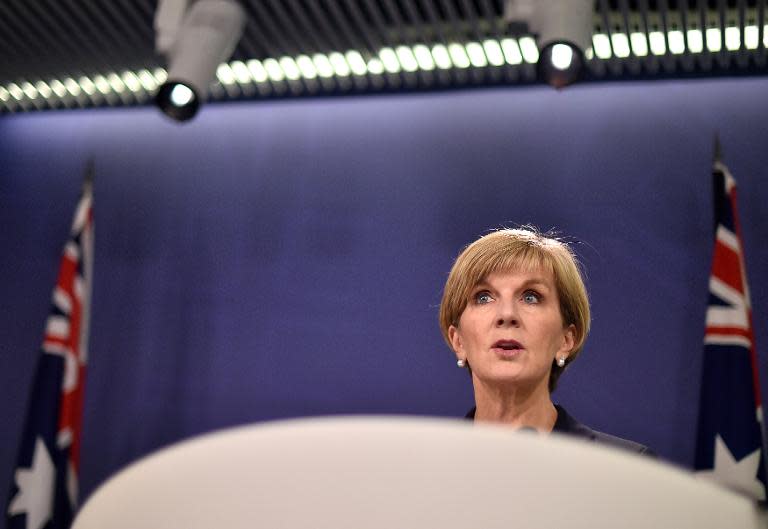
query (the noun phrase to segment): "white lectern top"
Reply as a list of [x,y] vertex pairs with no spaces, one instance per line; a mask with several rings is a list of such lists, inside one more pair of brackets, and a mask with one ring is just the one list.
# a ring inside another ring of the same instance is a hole
[[233,429],[188,440],[150,455],[119,472],[92,495],[75,520],[73,529],[482,529],[671,528],[758,528],[766,522],[763,514],[752,502],[713,484],[697,480],[682,470],[642,457],[567,438],[515,432],[499,427],[475,425],[464,421],[436,419],[351,417],[283,421]]

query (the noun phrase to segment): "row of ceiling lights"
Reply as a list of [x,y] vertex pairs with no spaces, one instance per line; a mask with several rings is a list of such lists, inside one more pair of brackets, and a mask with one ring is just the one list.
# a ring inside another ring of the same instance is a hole
[[[319,54],[222,63],[217,70],[217,80],[225,88],[234,85],[246,86],[255,83],[275,83],[305,79],[392,74],[458,68],[535,64],[539,59],[539,50],[533,37],[524,37],[463,43],[404,46],[382,48],[377,55],[366,60],[360,52],[354,50]],[[63,107],[78,107],[96,104],[121,104],[142,103],[166,81],[167,71],[159,67],[153,71],[145,70],[47,81],[12,83],[0,87],[0,103],[9,111]],[[592,47],[586,51],[586,59],[603,59],[653,56],[678,55],[685,53],[719,52],[723,49],[736,51],[742,48],[742,33],[739,27],[727,27],[723,34],[717,27],[705,30],[691,29],[686,32],[675,30],[667,32],[633,33],[593,34]],[[759,47],[759,26],[745,26],[743,34],[743,49],[754,50]],[[763,30],[763,46],[768,48],[768,24]]]

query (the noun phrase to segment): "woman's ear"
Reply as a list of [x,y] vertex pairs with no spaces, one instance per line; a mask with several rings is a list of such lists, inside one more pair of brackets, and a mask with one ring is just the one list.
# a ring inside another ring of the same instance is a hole
[[575,346],[576,338],[576,328],[574,324],[569,324],[564,330],[563,340],[563,344],[559,352],[568,356],[573,350]]
[[[461,354],[463,349],[462,344],[461,338],[459,330],[457,326],[451,325],[448,330],[448,336],[452,347],[457,356]],[[461,359],[464,359],[463,354]]]

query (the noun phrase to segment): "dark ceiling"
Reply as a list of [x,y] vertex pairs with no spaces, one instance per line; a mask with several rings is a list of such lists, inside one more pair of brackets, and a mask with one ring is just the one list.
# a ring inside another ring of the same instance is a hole
[[[153,18],[157,2],[153,0],[0,0],[0,109],[6,112],[54,108],[146,104],[164,73],[165,61],[154,52]],[[365,61],[379,57],[382,51],[421,45],[431,49],[440,45],[497,42],[511,36],[503,18],[503,0],[242,0],[249,18],[232,60],[245,64],[268,64],[269,59],[293,61],[296,57],[355,53]],[[589,60],[589,81],[699,77],[731,75],[766,75],[765,23],[766,0],[596,0],[594,16],[595,56]],[[211,91],[214,99],[255,98],[411,90],[428,90],[497,84],[516,85],[536,82],[534,67],[526,61],[493,61],[489,53],[469,65],[428,68],[377,69],[323,76],[273,76],[263,79],[247,76],[244,66],[237,82],[216,82]],[[72,81],[82,84],[82,93],[74,87],[64,92]],[[599,38],[606,48],[598,53]]]

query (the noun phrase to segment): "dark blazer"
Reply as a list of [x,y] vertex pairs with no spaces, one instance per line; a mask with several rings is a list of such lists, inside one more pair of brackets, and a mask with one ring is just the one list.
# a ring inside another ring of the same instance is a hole
[[[557,418],[553,428],[553,432],[574,437],[604,445],[622,449],[641,454],[655,457],[655,453],[647,447],[641,444],[600,432],[594,430],[582,424],[575,419],[561,406],[555,405],[557,412]],[[474,419],[475,412],[475,408],[472,408],[465,417],[469,419]]]

